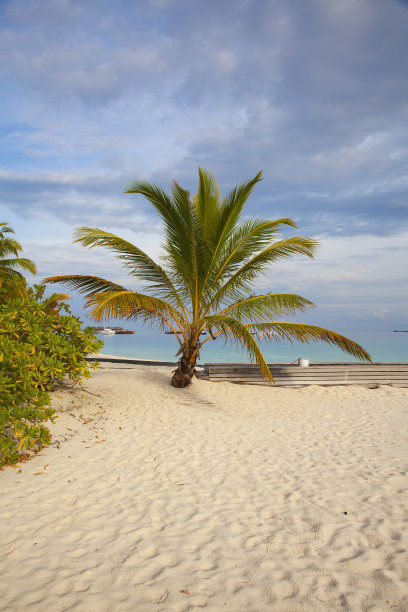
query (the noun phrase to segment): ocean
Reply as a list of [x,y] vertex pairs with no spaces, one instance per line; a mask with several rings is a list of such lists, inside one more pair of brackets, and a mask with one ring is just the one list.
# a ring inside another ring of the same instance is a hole
[[[135,334],[109,336],[98,334],[99,338],[103,339],[104,345],[100,352],[102,354],[141,359],[175,362],[178,358],[176,355],[178,344],[174,336],[165,334],[149,328],[135,329]],[[277,343],[261,341],[260,346],[268,363],[290,363],[300,358],[309,359],[310,362],[344,362],[357,361],[354,357],[324,343],[303,344],[297,343],[291,344],[287,342]],[[340,332],[359,344],[370,353],[374,362],[408,362],[408,333],[382,332]],[[223,340],[218,338],[214,340],[210,338],[202,348],[198,364],[226,362],[249,362],[248,356],[241,351],[239,347],[224,344]]]

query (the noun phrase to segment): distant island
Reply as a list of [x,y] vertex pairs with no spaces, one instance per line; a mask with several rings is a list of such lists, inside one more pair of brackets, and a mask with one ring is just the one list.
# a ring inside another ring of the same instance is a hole
[[408,333],[408,330],[393,330],[394,333]]

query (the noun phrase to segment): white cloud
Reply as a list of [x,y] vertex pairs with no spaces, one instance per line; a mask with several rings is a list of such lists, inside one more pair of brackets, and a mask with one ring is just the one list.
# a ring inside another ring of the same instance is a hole
[[[283,264],[284,283],[326,298],[326,308],[335,313],[336,303],[353,305],[356,318],[370,304],[370,311],[395,316],[395,308],[385,304],[384,290],[399,304],[404,291],[399,250],[406,244],[408,181],[406,166],[408,128],[408,84],[402,59],[407,55],[408,12],[401,2],[374,0],[311,1],[199,0],[189,3],[178,0],[101,3],[72,0],[8,0],[0,5],[0,84],[3,95],[0,104],[0,129],[4,148],[0,153],[1,213],[29,243],[46,274],[54,262],[48,255],[60,247],[63,272],[73,264],[77,270],[87,269],[88,258],[77,253],[70,244],[72,228],[81,224],[96,224],[121,234],[135,232],[137,240],[151,249],[158,239],[148,207],[138,198],[121,193],[131,179],[149,178],[167,189],[173,177],[194,190],[198,164],[212,168],[224,191],[264,169],[264,178],[248,204],[247,213],[266,217],[293,216],[303,231],[335,237],[324,243],[317,262],[296,261],[295,269]],[[104,260],[96,268],[120,274]]]

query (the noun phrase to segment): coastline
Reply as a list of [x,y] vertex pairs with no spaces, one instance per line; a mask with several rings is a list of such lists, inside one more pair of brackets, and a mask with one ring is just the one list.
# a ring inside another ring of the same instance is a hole
[[215,612],[222,609],[266,611],[392,609],[402,611],[408,608],[407,569],[408,448],[405,429],[408,406],[408,389],[383,387],[373,390],[360,387],[308,387],[297,389],[245,386],[196,380],[187,390],[172,389],[170,382],[172,366],[105,363],[80,388],[53,393],[53,404],[60,416],[51,428],[54,443],[25,464],[1,471],[0,507],[2,552],[0,599],[7,610],[51,611],[68,608],[77,611],[184,611],[202,608]]
[[[110,355],[115,355],[127,358],[176,362],[178,346],[173,336],[159,333],[155,330],[138,329],[134,335],[125,335],[101,336],[105,343],[101,352]],[[328,362],[353,361],[354,357],[344,354],[341,350],[323,343],[300,344],[295,342],[292,344],[287,342],[275,343],[263,340],[259,345],[268,363],[290,363],[300,358],[305,358],[313,362]],[[388,332],[353,332],[341,330],[343,334],[357,342],[369,352],[374,362],[408,362],[408,353],[407,334]],[[219,362],[241,362],[249,359],[239,348],[232,345],[226,345],[219,340],[206,343],[202,348],[199,359],[200,363]]]
[[86,356],[86,361],[97,361],[101,363],[120,363],[131,364],[136,366],[141,365],[150,366],[175,366],[177,362],[164,361],[151,359],[142,359],[130,357],[97,353],[99,354],[90,354]]

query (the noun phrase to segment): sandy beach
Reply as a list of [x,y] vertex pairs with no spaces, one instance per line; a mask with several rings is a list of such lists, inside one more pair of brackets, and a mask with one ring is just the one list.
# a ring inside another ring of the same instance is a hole
[[29,462],[0,471],[0,610],[14,611],[177,612],[200,609],[237,612],[323,610],[404,611],[408,610],[408,389],[348,387],[285,389],[198,381],[183,391],[170,387],[171,367],[104,364],[80,388],[53,393],[53,403],[60,416],[51,428],[54,443]]

